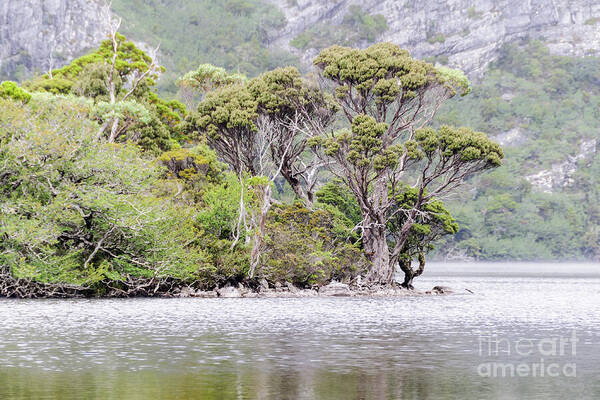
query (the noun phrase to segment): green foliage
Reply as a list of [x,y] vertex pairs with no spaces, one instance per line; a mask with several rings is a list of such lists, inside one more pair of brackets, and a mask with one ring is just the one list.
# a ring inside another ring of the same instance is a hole
[[[25,87],[35,91],[46,91],[56,94],[67,94],[71,92],[80,95],[107,100],[108,91],[106,85],[101,83],[106,81],[110,74],[110,67],[114,53],[112,40],[107,39],[102,42],[97,50],[74,60],[67,65],[25,83]],[[119,90],[123,90],[123,82],[128,82],[132,76],[136,74],[140,75],[147,71],[153,60],[132,42],[127,40],[123,35],[117,33],[116,38],[118,47],[115,68],[115,81]],[[140,84],[137,91],[139,97],[155,84],[158,75],[154,72],[147,75]]]
[[214,190],[213,185],[218,185],[222,184],[225,177],[224,172],[225,167],[222,163],[218,161],[215,152],[203,143],[201,143],[192,148],[180,148],[169,151],[162,154],[158,157],[158,161],[167,168],[167,178],[175,180],[182,185],[185,191],[181,191],[180,199],[191,204],[195,204],[200,202],[206,190]]
[[228,173],[217,183],[211,186],[203,192],[199,201],[202,207],[198,214],[197,221],[207,235],[215,240],[229,240],[233,238],[235,234],[234,230],[238,217],[241,187],[239,180],[235,175]]
[[141,104],[134,100],[129,101],[123,101],[112,104],[105,101],[98,102],[94,108],[95,116],[100,120],[109,120],[114,118],[118,118],[122,120],[131,120],[138,121],[142,123],[147,123],[151,122],[151,116],[147,109]]
[[[459,227],[455,219],[446,208],[443,202],[437,199],[434,199],[422,206],[421,211],[416,217],[416,223],[411,227],[408,238],[401,254],[401,258],[408,261],[433,249],[435,242],[440,240],[442,237],[454,235],[458,232]],[[419,194],[417,189],[407,186],[400,190],[394,190],[396,200],[392,218],[388,222],[388,228],[391,235],[398,235],[406,221],[407,212],[417,203]]]
[[19,104],[3,101],[0,119],[0,161],[3,166],[0,182],[0,207],[3,217],[0,226],[0,263],[10,266],[14,275],[49,282],[72,283],[100,287],[107,281],[122,281],[132,278],[169,277],[191,282],[203,277],[208,258],[203,249],[193,245],[197,230],[193,224],[194,209],[171,201],[169,196],[159,197],[155,195],[162,172],[152,161],[143,158],[136,146],[95,142],[98,125],[87,118],[87,105],[61,98],[53,102],[38,102],[34,100],[24,107]]
[[351,5],[343,19],[341,25],[333,25],[329,23],[319,23],[303,32],[290,41],[290,45],[303,50],[310,48],[321,49],[335,44],[345,46],[355,46],[364,43],[373,43],[379,35],[387,31],[388,27],[387,22],[384,16],[380,14],[371,15],[367,13],[358,5]]
[[[471,90],[471,86],[469,81],[465,74],[461,70],[453,69],[447,67],[441,66],[437,66],[436,69],[438,73],[438,81],[443,84],[449,89],[454,91],[462,96],[469,94]],[[447,58],[446,61],[447,64]]]
[[0,98],[5,99],[10,99],[22,102],[23,103],[27,103],[31,98],[31,94],[24,90],[20,87],[14,82],[10,81],[5,81],[0,84]]
[[352,226],[346,225],[347,219],[339,220],[340,214],[331,209],[321,208],[310,210],[299,203],[292,205],[276,205],[271,209],[267,225],[267,238],[265,238],[264,253],[260,274],[270,282],[290,282],[299,287],[308,287],[325,284],[333,280],[348,282],[365,271],[367,265],[358,247],[346,241],[352,236],[350,231]]
[[210,137],[215,137],[222,131],[229,131],[240,130],[244,132],[251,132],[256,130],[257,104],[254,98],[245,86],[237,85],[233,85],[218,89],[208,94],[203,102],[199,105],[197,114],[195,117],[195,125]]
[[[97,50],[75,60],[63,67],[25,83],[31,90],[59,95],[72,95],[92,99],[95,105],[90,115],[106,128],[112,121],[119,120],[118,128],[123,134],[119,140],[137,142],[144,150],[157,154],[170,148],[173,144],[173,139],[183,139],[181,123],[186,114],[185,106],[181,102],[164,100],[154,93],[151,89],[163,68],[155,66],[149,56],[120,34],[116,34],[117,48],[114,73],[111,77],[114,52],[112,40],[104,40]],[[114,87],[114,100],[111,96],[111,80]]]
[[47,79],[43,77],[37,77],[23,83],[24,87],[33,92],[47,92],[53,94],[65,94],[70,93],[73,85],[73,81],[68,79],[63,78]]
[[[320,92],[317,88],[306,85],[298,70],[292,67],[286,67],[267,72],[245,83],[234,83],[230,85],[222,86],[207,94],[205,98],[200,104],[197,111],[190,119],[192,126],[213,138],[226,132],[233,136],[233,131],[241,131],[240,135],[249,135],[257,129],[256,123],[259,114],[276,117],[282,119],[290,117],[295,113],[299,106],[308,104],[314,108],[323,107],[334,113],[336,109],[335,104]],[[249,139],[240,139],[241,142]]]
[[[178,130],[179,114],[171,115],[158,113],[162,104],[147,103],[143,104],[136,101],[124,101],[113,104],[105,101],[99,101],[95,104],[93,99],[71,95],[53,95],[47,92],[33,93],[32,98],[39,104],[44,104],[48,106],[55,106],[59,103],[76,105],[80,108],[81,112],[85,112],[86,117],[99,122],[117,116],[124,120],[133,122],[126,139],[135,143],[146,151],[157,155],[162,151],[170,149],[174,144],[171,138],[171,132]],[[168,124],[172,124],[173,128],[170,130]],[[172,113],[171,109],[168,109],[167,113]]]
[[264,73],[249,82],[248,89],[257,101],[258,110],[261,114],[277,118],[283,120],[287,118],[293,118],[294,114],[303,106],[309,114],[321,108],[323,109],[323,114],[334,113],[337,111],[337,107],[333,101],[322,93],[316,86],[308,84],[302,77],[299,71],[294,67],[288,67],[284,68],[278,68]]
[[329,205],[334,207],[338,210],[348,219],[349,223],[355,226],[359,224],[362,220],[361,211],[353,195],[349,189],[345,187],[341,181],[337,180],[333,180],[326,183],[316,194],[317,198],[320,203]]
[[201,64],[196,70],[190,71],[183,76],[177,79],[176,83],[179,89],[177,93],[178,97],[184,101],[188,107],[195,108],[202,99],[206,93],[217,88],[238,83],[244,83],[247,79],[245,75],[241,74],[232,74],[227,72],[224,68],[216,67],[211,64]]
[[546,193],[532,186],[524,177],[546,170],[580,153],[582,142],[598,141],[597,128],[600,123],[600,93],[597,83],[600,79],[600,59],[592,57],[576,58],[551,55],[546,47],[539,42],[533,41],[520,44],[506,45],[498,61],[493,65],[469,96],[451,101],[440,110],[437,117],[438,124],[467,124],[477,129],[510,139],[509,133],[516,132],[515,137],[504,147],[506,155],[503,166],[472,181],[473,191],[465,191],[457,200],[447,203],[462,227],[454,239],[444,244],[444,252],[492,260],[517,258],[523,260],[549,259],[553,260],[598,258],[598,216],[593,210],[600,200],[598,174],[594,169],[598,164],[598,151],[590,153],[578,162],[570,184],[554,188],[552,193]]
[[468,163],[484,161],[486,165],[486,169],[500,166],[503,156],[503,152],[500,146],[495,142],[491,140],[482,132],[475,132],[469,128],[460,128],[456,129],[448,126],[442,126],[437,131],[432,128],[424,128],[416,131],[415,136],[415,140],[418,146],[418,153],[430,159],[439,159],[442,164],[450,163],[450,159],[458,159],[463,163]]
[[377,104],[387,105],[399,98],[406,101],[414,97],[416,91],[425,89],[435,81],[448,87],[457,87],[463,92],[468,84],[464,75],[457,73],[451,73],[446,68],[439,70],[429,64],[411,57],[408,51],[390,43],[379,43],[366,49],[354,49],[347,47],[333,46],[322,51],[314,61],[315,65],[322,70],[322,75],[339,85],[336,91],[338,98],[342,99],[352,95],[351,90],[355,91],[364,99],[372,97]]
[[349,149],[345,153],[346,160],[357,167],[362,168],[369,167],[373,169],[379,170],[396,164],[402,152],[402,146],[393,146],[383,150],[382,137],[389,127],[384,123],[377,123],[373,117],[363,115],[359,115],[354,118],[350,132],[344,131],[328,139],[324,143],[326,154],[330,156],[334,156],[342,149]]
[[218,87],[244,82],[247,78],[241,74],[229,74],[224,68],[216,67],[211,64],[201,64],[197,69],[189,72],[177,80],[177,84],[180,88],[187,87],[203,92],[207,92],[213,90]]
[[428,43],[433,44],[440,43],[444,43],[446,39],[444,35],[440,33],[436,33],[438,34],[432,34],[428,35],[427,40]]

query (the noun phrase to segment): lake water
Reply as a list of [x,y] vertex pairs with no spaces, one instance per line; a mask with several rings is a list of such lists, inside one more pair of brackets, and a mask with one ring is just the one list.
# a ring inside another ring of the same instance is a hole
[[43,300],[0,300],[0,399],[423,399],[600,399],[600,264],[461,264],[431,264],[415,286],[424,290],[440,284],[454,288],[458,295],[396,298],[224,299]]

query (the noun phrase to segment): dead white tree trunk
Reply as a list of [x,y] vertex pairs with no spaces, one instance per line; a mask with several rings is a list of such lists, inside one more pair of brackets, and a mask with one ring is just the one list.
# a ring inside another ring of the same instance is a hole
[[270,147],[274,141],[281,137],[277,131],[278,127],[271,121],[267,118],[259,118],[258,124],[258,129],[259,133],[257,143],[259,152],[258,155],[258,174],[267,178],[267,182],[263,184],[259,184],[255,191],[259,200],[259,208],[258,215],[254,214],[252,219],[254,227],[254,240],[251,252],[250,269],[248,275],[249,278],[253,278],[260,263],[262,246],[268,214],[272,204],[272,186],[277,178],[281,173],[285,158],[294,141],[293,137],[290,137],[288,143],[284,143],[285,147],[282,158],[276,162],[268,157]]

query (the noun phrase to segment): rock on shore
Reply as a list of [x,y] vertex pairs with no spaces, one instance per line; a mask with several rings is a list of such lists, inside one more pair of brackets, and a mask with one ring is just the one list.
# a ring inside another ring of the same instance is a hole
[[278,283],[271,287],[265,280],[261,280],[257,289],[248,288],[242,285],[235,287],[229,285],[213,291],[195,291],[190,288],[184,288],[178,293],[178,297],[221,298],[295,298],[318,297],[400,297],[434,295],[445,295],[454,293],[451,288],[444,286],[436,286],[431,291],[423,292],[415,290],[409,290],[398,287],[392,287],[378,286],[374,287],[358,286],[353,286],[343,283],[334,281],[317,289],[301,289],[288,282],[284,285]]

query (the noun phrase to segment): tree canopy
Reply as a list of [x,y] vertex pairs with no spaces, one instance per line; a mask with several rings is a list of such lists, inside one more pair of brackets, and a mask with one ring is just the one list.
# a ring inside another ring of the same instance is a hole
[[[373,264],[369,278],[375,282],[387,283],[392,282],[396,264],[402,255],[417,215],[428,212],[424,209],[430,202],[453,191],[469,177],[483,170],[499,166],[503,155],[499,146],[481,133],[465,128],[442,127],[437,131],[428,127],[443,102],[457,95],[466,95],[469,91],[469,83],[462,73],[444,68],[439,69],[428,63],[412,58],[407,51],[389,43],[381,43],[362,50],[333,46],[322,51],[314,62],[326,86],[337,99],[349,127],[329,135],[312,138],[310,143],[324,158],[333,160],[331,171],[346,184],[355,197],[362,212],[363,245],[367,256]],[[407,184],[417,192],[417,198],[410,210],[405,210],[406,219],[393,241],[389,243],[388,222],[397,210],[398,195],[403,195]]]

